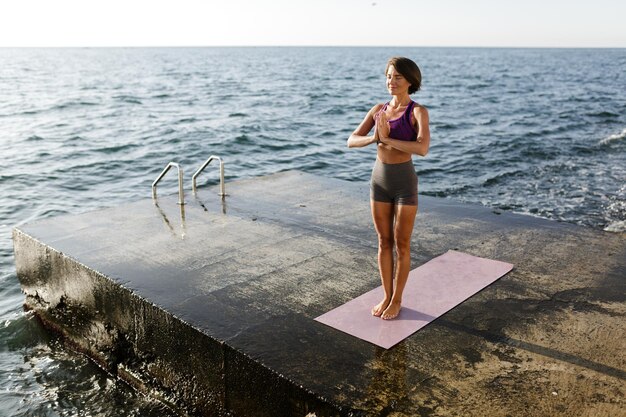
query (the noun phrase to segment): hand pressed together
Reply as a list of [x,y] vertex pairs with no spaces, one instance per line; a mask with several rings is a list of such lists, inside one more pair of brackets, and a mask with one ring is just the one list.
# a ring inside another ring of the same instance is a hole
[[384,143],[389,138],[390,132],[390,125],[388,119],[388,117],[385,112],[381,110],[375,115],[375,120],[376,124],[375,125],[376,131],[378,135],[378,140]]

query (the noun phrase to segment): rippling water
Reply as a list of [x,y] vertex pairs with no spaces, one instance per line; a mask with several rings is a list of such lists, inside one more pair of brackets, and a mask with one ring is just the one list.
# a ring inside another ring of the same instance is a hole
[[[213,153],[226,159],[226,181],[294,169],[352,181],[367,181],[375,154],[375,149],[347,150],[345,140],[373,104],[388,100],[384,82],[384,64],[391,55],[405,55],[419,62],[424,78],[423,90],[412,98],[430,108],[432,147],[426,159],[416,159],[421,193],[483,204],[497,209],[528,214],[615,232],[626,231],[626,50],[622,49],[290,48],[131,48],[127,49],[0,49],[0,153],[3,159],[0,180],[0,414],[15,416],[168,416],[172,412],[132,392],[79,355],[66,351],[21,308],[23,300],[15,273],[10,235],[12,226],[65,213],[78,213],[150,197],[150,184],[169,161],[180,162],[188,174]],[[174,180],[160,184],[161,193],[175,192]],[[214,184],[218,178],[207,170],[207,176]]]

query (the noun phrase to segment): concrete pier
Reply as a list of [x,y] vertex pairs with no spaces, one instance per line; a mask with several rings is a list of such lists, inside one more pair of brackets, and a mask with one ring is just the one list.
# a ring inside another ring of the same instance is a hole
[[626,388],[626,236],[525,216],[494,212],[488,208],[422,196],[412,244],[413,268],[451,249],[516,264],[512,272],[391,349],[382,349],[317,322],[312,319],[378,286],[376,236],[372,226],[367,185],[322,178],[296,171],[229,183],[225,203],[217,195],[217,188],[203,188],[182,207],[176,204],[177,196],[158,196],[157,205],[150,199],[111,209],[38,221],[13,230],[16,264],[27,308],[35,311],[45,325],[62,334],[71,347],[89,355],[105,369],[183,413],[202,416],[624,416]]

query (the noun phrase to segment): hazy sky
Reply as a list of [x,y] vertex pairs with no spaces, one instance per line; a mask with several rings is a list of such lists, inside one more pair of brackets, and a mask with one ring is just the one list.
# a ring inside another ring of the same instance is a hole
[[626,1],[622,0],[387,0],[222,0],[218,1],[208,0],[12,0],[0,2],[0,46],[203,46],[226,45],[356,45],[389,46],[525,46],[548,47],[626,47]]

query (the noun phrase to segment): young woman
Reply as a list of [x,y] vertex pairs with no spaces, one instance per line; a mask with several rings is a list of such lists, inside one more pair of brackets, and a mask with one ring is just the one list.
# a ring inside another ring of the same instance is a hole
[[[363,147],[375,144],[377,148],[377,157],[372,173],[370,186],[371,210],[376,231],[378,235],[378,263],[384,294],[383,300],[371,309],[372,314],[386,320],[396,318],[400,312],[403,292],[410,269],[410,242],[417,210],[417,177],[413,166],[412,155],[426,156],[429,148],[430,140],[428,110],[410,99],[410,95],[419,90],[421,85],[421,73],[418,67],[412,60],[402,57],[394,57],[388,61],[385,73],[387,89],[392,97],[388,103],[374,105],[347,141],[348,147]],[[394,270],[394,246],[397,257]],[[373,135],[367,136],[373,127]]]

